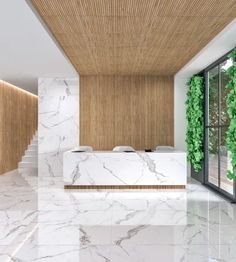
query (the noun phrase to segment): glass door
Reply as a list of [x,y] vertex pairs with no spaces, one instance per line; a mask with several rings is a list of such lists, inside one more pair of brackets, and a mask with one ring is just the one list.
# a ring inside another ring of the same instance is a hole
[[206,71],[206,105],[205,136],[206,141],[205,164],[206,183],[222,193],[223,193],[234,200],[234,181],[227,179],[227,172],[231,167],[230,154],[227,150],[226,143],[226,134],[229,124],[229,120],[227,112],[227,95],[229,91],[226,87],[230,77],[226,74],[226,70],[232,65],[232,60],[226,58],[224,61],[220,62]]

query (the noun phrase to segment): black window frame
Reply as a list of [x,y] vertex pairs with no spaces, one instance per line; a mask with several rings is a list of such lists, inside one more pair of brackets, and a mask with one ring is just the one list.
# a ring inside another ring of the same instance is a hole
[[[219,133],[220,128],[224,127],[228,127],[230,125],[220,125],[218,120],[218,125],[214,126],[208,125],[209,117],[209,85],[208,72],[215,67],[218,66],[218,70],[219,70],[219,66],[228,59],[228,55],[234,50],[234,48],[228,52],[224,55],[211,64],[199,73],[199,75],[203,75],[204,77],[204,155],[203,172],[204,176],[203,183],[227,198],[234,202],[236,202],[236,180],[234,180],[233,185],[233,195],[219,187],[209,182],[208,177],[208,172],[209,168],[208,163],[208,144],[209,140],[208,138],[209,132],[209,128],[218,128],[218,132]],[[219,178],[218,184],[220,184],[220,160],[219,156],[220,152],[218,152],[218,180]],[[218,94],[218,107],[220,107],[220,94]],[[218,81],[220,82],[220,73],[219,76]],[[220,114],[218,114],[218,118],[220,118]],[[218,83],[219,87],[220,83]],[[219,138],[219,134],[218,134],[218,138]],[[218,144],[219,146],[219,142],[218,140]]]

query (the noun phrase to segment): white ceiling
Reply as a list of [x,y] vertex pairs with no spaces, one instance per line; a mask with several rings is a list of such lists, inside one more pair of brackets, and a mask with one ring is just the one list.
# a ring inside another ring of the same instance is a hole
[[75,70],[68,60],[57,46],[36,16],[27,3],[23,0],[0,0],[0,8],[1,12],[0,19],[0,79],[7,81],[33,93],[37,94],[37,77],[74,77],[78,76]]

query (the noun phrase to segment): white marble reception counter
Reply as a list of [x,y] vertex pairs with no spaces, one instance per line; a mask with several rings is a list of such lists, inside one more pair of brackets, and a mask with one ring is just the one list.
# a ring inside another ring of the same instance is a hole
[[68,151],[63,154],[63,173],[65,188],[147,188],[185,188],[187,179],[187,174],[186,153],[184,152],[174,150],[170,151],[161,150],[156,152],[145,152],[141,151],[131,152],[95,151],[91,152],[78,152]]

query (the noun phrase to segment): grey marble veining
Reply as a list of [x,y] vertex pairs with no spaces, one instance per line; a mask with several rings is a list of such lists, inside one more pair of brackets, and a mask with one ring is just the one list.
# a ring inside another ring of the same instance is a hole
[[186,153],[178,151],[164,152],[134,152],[130,153],[120,152],[99,151],[87,152],[81,152],[77,153],[72,151],[66,151],[63,156],[63,179],[66,185],[179,185],[186,186],[187,172]]
[[219,261],[232,262],[236,261],[236,206],[226,201],[193,180],[189,180],[186,190],[141,190],[112,190],[108,191],[96,190],[92,191],[64,190],[62,177],[38,177],[21,174],[14,171],[0,177],[0,262],[19,261],[23,262],[40,261],[46,262],[51,261],[60,262],[69,261],[74,262],[109,261],[116,262],[131,261],[150,262],[163,261],[167,262],[192,261],[200,262]]
[[38,172],[39,176],[62,176],[62,156],[65,151],[78,145],[79,143],[79,79],[47,78],[40,78],[38,82],[39,107],[38,132],[38,150],[39,154],[38,161]]

